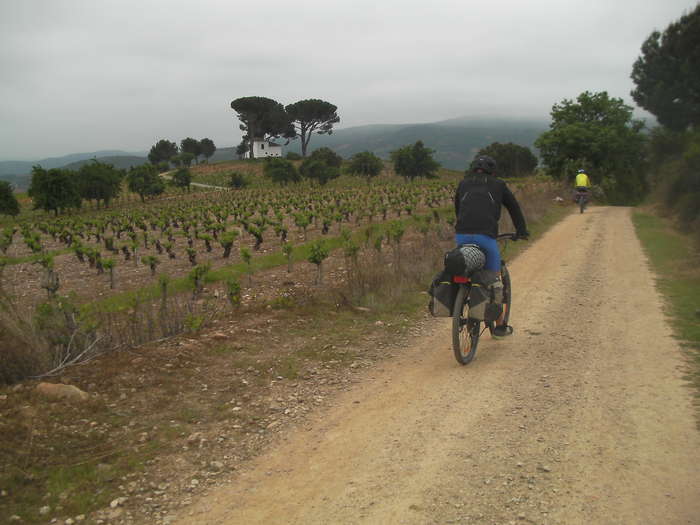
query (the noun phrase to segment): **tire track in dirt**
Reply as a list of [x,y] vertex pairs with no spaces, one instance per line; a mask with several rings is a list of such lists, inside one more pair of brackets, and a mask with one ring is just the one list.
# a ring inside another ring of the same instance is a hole
[[461,367],[454,361],[450,347],[450,320],[435,320],[431,329],[395,358],[370,373],[366,381],[339,395],[333,404],[252,464],[228,485],[220,487],[183,512],[179,522],[204,524],[507,523],[569,524],[584,523],[695,523],[700,513],[699,435],[696,429],[690,394],[683,381],[683,359],[663,317],[663,310],[626,208],[593,207],[558,224],[510,265],[514,286],[513,323],[517,333],[508,341],[494,341],[485,335],[472,365]]

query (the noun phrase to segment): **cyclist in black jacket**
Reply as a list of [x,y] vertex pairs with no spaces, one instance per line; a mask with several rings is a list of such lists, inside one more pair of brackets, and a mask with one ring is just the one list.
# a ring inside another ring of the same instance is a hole
[[[455,194],[456,234],[456,245],[477,244],[486,253],[486,262],[482,277],[486,284],[502,290],[500,279],[501,260],[499,248],[496,239],[502,206],[506,207],[514,225],[518,238],[526,239],[529,235],[524,217],[518,202],[504,181],[495,177],[496,163],[494,159],[488,156],[480,155],[475,158],[464,178],[460,183]],[[512,334],[512,327],[498,323],[494,331],[495,336],[503,336]]]

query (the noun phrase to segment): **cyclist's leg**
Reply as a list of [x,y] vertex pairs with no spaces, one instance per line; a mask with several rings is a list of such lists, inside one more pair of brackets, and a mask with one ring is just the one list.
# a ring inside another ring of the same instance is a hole
[[[499,287],[502,295],[501,268],[501,257],[498,242],[493,238],[483,235],[479,235],[473,242],[481,247],[487,253],[485,269],[490,273],[490,277],[496,282],[495,286]],[[503,310],[502,314],[496,322],[493,334],[496,337],[504,337],[512,334],[513,330],[511,326],[504,324],[505,310]]]

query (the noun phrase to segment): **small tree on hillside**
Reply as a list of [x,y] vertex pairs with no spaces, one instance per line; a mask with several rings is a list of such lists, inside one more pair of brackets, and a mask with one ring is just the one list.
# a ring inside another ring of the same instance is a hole
[[422,141],[418,141],[412,146],[406,146],[392,152],[391,157],[395,172],[407,180],[412,180],[418,177],[425,177],[430,178],[435,177],[435,174],[441,165],[432,158],[434,150],[425,147]]
[[201,145],[199,141],[190,137],[187,137],[181,141],[180,145],[180,149],[181,153],[187,153],[191,154],[196,163],[198,156],[202,154],[202,150]]
[[176,166],[180,167],[178,166],[190,167],[195,157],[192,153],[188,152],[183,152],[171,158],[171,162]]
[[187,168],[180,168],[173,174],[172,179],[172,184],[177,187],[183,189],[190,191],[190,185],[192,181],[192,176],[190,170]]
[[307,149],[311,136],[315,132],[318,134],[332,134],[332,129],[334,124],[340,121],[337,111],[337,106],[325,101],[318,99],[307,99],[286,106],[286,111],[294,125],[297,134],[301,140],[302,157],[306,156]]
[[361,176],[367,178],[368,182],[372,178],[378,176],[381,172],[383,168],[383,161],[373,153],[368,151],[364,151],[356,154],[351,158],[347,170],[349,173]]
[[236,154],[239,160],[244,158],[246,154],[249,150],[249,141],[248,141],[246,136],[245,135],[242,139],[241,143],[236,147]]
[[200,149],[201,153],[205,158],[207,162],[211,156],[215,153],[217,148],[212,140],[208,138],[204,138],[200,140]]
[[40,208],[46,211],[52,211],[57,215],[62,211],[71,208],[79,208],[82,203],[75,173],[68,170],[58,169],[45,170],[39,166],[34,166],[32,172],[32,177],[29,189],[28,194],[33,200],[35,209]]
[[529,148],[512,143],[504,143],[494,142],[488,146],[479,150],[478,155],[487,155],[492,157],[497,163],[497,175],[504,177],[517,177],[533,174],[538,162],[536,157]]
[[165,184],[154,166],[149,164],[144,165],[132,168],[127,175],[127,179],[129,190],[136,193],[140,196],[142,203],[147,198],[151,198],[161,194],[165,189]]
[[19,214],[20,210],[19,202],[14,194],[12,185],[6,181],[0,181],[0,214],[15,216]]
[[81,198],[88,200],[95,200],[99,204],[101,200],[105,206],[109,206],[110,201],[118,196],[121,190],[122,181],[125,175],[123,170],[115,169],[113,165],[100,162],[93,158],[89,163],[82,165],[76,175]]
[[174,156],[178,154],[178,148],[175,142],[172,142],[161,138],[155,145],[151,147],[148,157],[149,161],[154,165],[164,161],[169,162]]

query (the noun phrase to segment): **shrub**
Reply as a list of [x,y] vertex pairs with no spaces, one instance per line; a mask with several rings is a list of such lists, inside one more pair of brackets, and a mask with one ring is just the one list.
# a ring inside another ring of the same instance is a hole
[[288,160],[280,158],[269,158],[265,160],[264,172],[265,176],[270,178],[274,182],[280,184],[285,184],[299,181],[300,177],[296,168],[292,162]]
[[342,157],[328,147],[323,147],[313,151],[309,157],[309,159],[320,161],[329,166],[337,168],[341,167],[342,161]]
[[380,174],[383,168],[383,164],[382,160],[371,152],[366,151],[355,154],[351,159],[347,170],[349,173],[365,177],[369,180],[371,178]]
[[229,179],[228,183],[229,187],[236,189],[241,189],[248,186],[250,182],[242,173],[238,172],[233,172],[229,174]]
[[338,167],[330,165],[321,160],[310,157],[303,162],[299,171],[304,178],[317,181],[320,185],[324,185],[331,180],[338,177],[340,174]]

